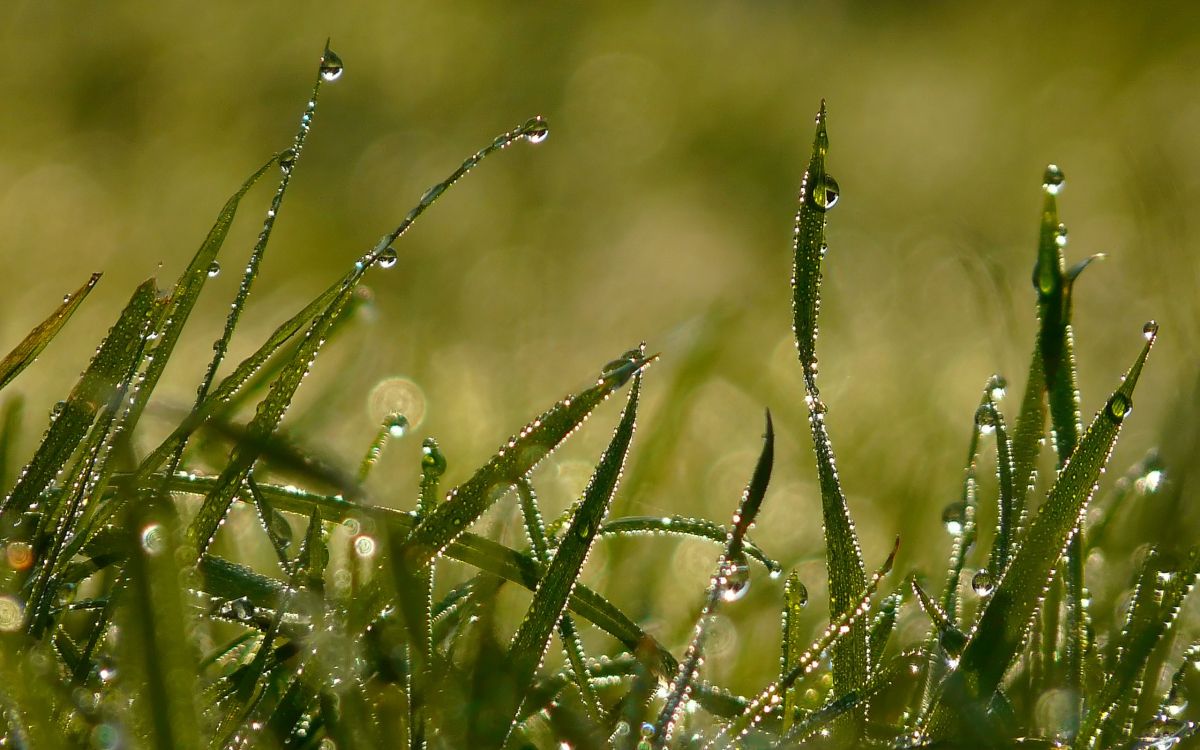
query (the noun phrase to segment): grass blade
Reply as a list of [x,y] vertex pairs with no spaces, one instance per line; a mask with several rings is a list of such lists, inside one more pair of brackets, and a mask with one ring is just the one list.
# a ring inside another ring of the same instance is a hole
[[[807,589],[794,570],[785,583],[784,594],[784,603],[782,611],[780,677],[781,681],[796,665],[805,645],[804,636],[799,626],[802,612],[807,603],[808,597]],[[794,686],[784,690],[783,732],[790,730],[795,716],[797,692]]]
[[14,464],[15,451],[24,411],[24,397],[18,396],[6,400],[0,419],[0,492],[4,491],[9,485],[11,468]]
[[94,273],[81,287],[74,292],[65,296],[63,301],[50,316],[37,326],[10,352],[0,362],[0,391],[13,381],[24,369],[35,361],[38,355],[57,334],[99,281],[101,273]]
[[[543,658],[552,631],[557,625],[567,607],[571,591],[576,584],[599,527],[616,491],[634,433],[641,382],[640,371],[634,379],[622,417],[584,492],[584,499],[534,594],[533,599],[509,650],[516,705],[506,706],[505,716],[515,717],[522,701],[532,686],[536,670]],[[644,367],[648,359],[638,350],[633,350],[621,368],[630,374]],[[600,382],[605,383],[611,379],[605,376]]]
[[975,712],[975,707],[990,699],[1026,637],[1030,624],[1059,557],[1094,492],[1097,481],[1116,441],[1122,422],[1132,405],[1132,393],[1154,340],[1156,330],[1147,330],[1147,343],[1119,386],[1093,421],[1075,453],[1064,468],[1029,528],[1023,543],[985,606],[974,634],[964,650],[960,665],[943,683],[942,693],[930,719],[930,731],[934,739],[945,737],[961,723],[972,721],[963,711]]
[[[723,545],[728,541],[728,531],[721,525],[706,519],[677,516],[628,516],[607,521],[601,527],[598,533],[598,537],[613,536],[636,536],[645,534],[658,535],[676,535],[714,542]],[[778,575],[781,571],[781,566],[777,561],[767,556],[763,550],[748,540],[743,540],[743,549],[748,557],[759,562],[773,575]]]
[[[825,158],[828,147],[825,106],[823,102],[817,117],[813,151],[800,191],[795,233],[793,287],[794,330],[805,382],[806,396],[821,491],[829,581],[830,616],[836,619],[856,606],[858,595],[867,583],[862,554],[837,473],[832,445],[825,425],[826,408],[820,397],[816,382],[817,368],[816,346],[821,278],[821,264],[825,251],[824,235],[825,213],[837,202],[838,184],[826,173]],[[834,646],[833,660],[834,690],[840,694],[863,688],[869,672],[866,624],[856,620],[851,632]]]

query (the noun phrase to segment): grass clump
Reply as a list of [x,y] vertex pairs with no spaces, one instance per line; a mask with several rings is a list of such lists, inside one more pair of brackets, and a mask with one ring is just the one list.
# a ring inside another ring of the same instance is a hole
[[[1048,168],[1034,283],[1039,326],[1024,396],[1011,431],[999,403],[1005,382],[989,377],[973,416],[962,495],[942,516],[954,542],[947,572],[936,588],[920,576],[891,577],[896,551],[861,549],[839,477],[818,382],[817,335],[827,214],[839,200],[839,186],[825,168],[829,141],[824,104],[799,196],[794,245],[793,320],[804,392],[820,487],[829,584],[829,624],[812,638],[799,623],[808,592],[794,572],[783,589],[780,669],[753,695],[736,694],[706,679],[705,651],[718,610],[735,610],[757,563],[777,577],[783,571],[749,536],[767,494],[776,454],[774,425],[768,411],[762,448],[728,526],[685,517],[607,517],[632,447],[646,371],[657,358],[640,345],[601,367],[593,383],[548,406],[464,481],[442,495],[447,460],[434,438],[425,438],[412,511],[375,504],[365,484],[390,439],[408,431],[405,415],[389,415],[356,472],[330,465],[279,429],[309,369],[347,323],[366,273],[396,264],[398,240],[445,191],[491,154],[517,142],[539,143],[549,131],[541,117],[499,135],[421,197],[416,206],[321,294],[278,327],[256,350],[217,380],[312,126],[322,86],[342,77],[342,62],[327,47],[296,137],[237,189],[174,287],[162,292],[151,279],[137,288],[23,469],[11,476],[12,447],[21,428],[20,396],[9,396],[0,435],[0,478],[6,490],[0,521],[5,564],[0,585],[0,731],[8,747],[302,748],[549,747],[1172,747],[1189,741],[1197,725],[1184,719],[1189,671],[1200,658],[1200,645],[1176,658],[1171,642],[1196,634],[1178,615],[1200,567],[1200,550],[1178,559],[1152,548],[1145,554],[1124,623],[1110,633],[1093,632],[1084,575],[1090,533],[1107,526],[1118,502],[1105,502],[1091,528],[1084,524],[1158,328],[1147,322],[1140,352],[1086,429],[1081,419],[1070,321],[1072,286],[1091,259],[1067,269],[1057,208],[1062,172]],[[687,644],[663,644],[600,592],[580,583],[583,566],[598,539],[649,533],[682,534],[713,543],[713,570]],[[156,448],[140,452],[133,436],[207,280],[220,271],[219,254],[242,200],[274,168],[278,185],[193,405]],[[610,397],[625,389],[625,409],[578,502],[548,525],[539,506],[536,469]],[[94,275],[0,362],[0,387],[7,387],[55,336],[98,281]],[[252,507],[256,542],[270,550],[272,571],[220,554],[216,541],[235,504]],[[507,497],[517,498],[525,545],[470,531]],[[979,534],[980,456],[994,440],[997,470],[995,533]],[[505,631],[500,592],[513,585],[532,594],[513,635]],[[1038,490],[1037,466],[1049,429],[1056,466],[1045,493]],[[927,636],[902,644],[896,624],[919,608]],[[211,469],[199,436],[216,436],[233,446]],[[456,585],[439,585],[436,572],[451,560],[473,571]],[[964,581],[967,558],[982,537],[990,541],[985,564]],[[607,636],[600,648],[582,636],[592,626]],[[242,424],[236,410],[257,397],[253,416]],[[274,481],[280,472],[301,478],[301,487]]]

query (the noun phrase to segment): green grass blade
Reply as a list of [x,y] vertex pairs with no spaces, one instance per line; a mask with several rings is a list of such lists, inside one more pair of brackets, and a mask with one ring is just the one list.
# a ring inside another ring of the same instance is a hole
[[736,509],[724,552],[709,583],[704,604],[690,643],[655,723],[651,746],[656,749],[664,748],[671,740],[682,710],[698,677],[709,627],[722,601],[732,601],[742,596],[749,584],[749,570],[743,550],[743,538],[755,520],[765,495],[773,468],[774,454],[774,433],[769,410],[766,415],[764,444],[751,478]]
[[10,352],[0,362],[0,390],[7,386],[27,367],[35,361],[38,355],[57,334],[99,281],[101,273],[94,273],[81,287],[74,292],[65,296],[63,301],[50,316],[37,326]]
[[10,525],[39,498],[79,446],[100,410],[111,400],[129,374],[131,361],[138,357],[154,303],[156,292],[153,280],[148,280],[138,287],[89,365],[62,406],[48,432],[14,488],[3,504],[2,516]]
[[982,582],[975,586],[982,573],[992,582],[1001,577],[1009,562],[1015,543],[1019,512],[1012,459],[1012,447],[1004,418],[992,396],[996,379],[992,379],[985,391],[984,401],[976,415],[976,420],[982,430],[994,433],[997,445],[998,503],[996,532],[986,569],[979,571],[972,583],[976,590],[990,589],[990,584]]
[[652,360],[638,350],[631,350],[603,370],[595,385],[555,404],[510,439],[493,458],[465,482],[450,492],[446,501],[421,521],[397,553],[404,556],[406,564],[417,567],[427,564],[434,559],[516,483],[580,426],[592,411]]
[[1046,416],[1045,379],[1039,344],[1035,344],[1025,389],[1012,439],[1013,482],[1016,493],[1016,500],[1013,511],[1016,518],[1013,528],[1019,530],[1025,514],[1027,498],[1036,483],[1036,464],[1045,430]]
[[[794,330],[803,374],[821,491],[827,555],[831,617],[838,617],[853,608],[867,581],[862,554],[837,473],[832,445],[825,424],[826,409],[816,384],[817,367],[816,346],[821,278],[821,264],[825,251],[824,233],[825,215],[838,199],[837,184],[826,172],[825,161],[828,143],[824,102],[817,116],[812,155],[801,187],[795,227],[793,289]],[[862,688],[869,676],[866,623],[856,621],[851,633],[835,645],[833,657],[834,691],[839,694]]]
[[[728,541],[728,531],[721,525],[707,519],[676,516],[628,516],[607,521],[601,527],[598,533],[598,537],[613,536],[631,537],[644,535],[661,536],[659,535],[679,536],[708,541],[723,545]],[[762,549],[749,540],[743,540],[743,550],[748,557],[760,562],[774,577],[781,572],[781,566],[775,559],[768,557]]]
[[195,687],[189,684],[196,674],[195,656],[189,643],[187,619],[181,594],[180,571],[176,554],[178,526],[173,507],[168,502],[149,499],[144,503],[131,507],[124,533],[128,547],[126,597],[116,613],[120,628],[121,669],[131,673],[124,684],[137,687],[131,697],[137,713],[142,715],[147,738],[145,747],[184,750],[201,747]]
[[[797,573],[793,571],[785,583],[782,613],[780,670],[779,679],[782,680],[797,664],[805,646],[804,634],[800,627],[802,613],[808,599],[807,589],[800,580]],[[787,732],[793,724],[797,703],[796,687],[792,686],[784,690],[783,731]]]
[[1029,528],[1024,540],[985,607],[973,636],[965,648],[959,667],[943,684],[942,694],[930,720],[930,730],[935,740],[949,736],[959,721],[966,720],[961,711],[956,718],[951,702],[968,711],[975,711],[971,706],[990,700],[1005,672],[1025,640],[1030,624],[1059,557],[1094,492],[1096,483],[1116,441],[1122,422],[1132,406],[1132,393],[1154,340],[1154,331],[1148,331],[1145,346],[1119,386],[1096,416],[1072,458],[1064,468]]
[[572,589],[576,584],[599,527],[615,495],[633,436],[641,385],[641,369],[648,360],[637,350],[633,350],[621,368],[631,374],[633,366],[638,369],[621,419],[584,492],[584,499],[535,592],[533,599],[509,649],[516,705],[507,706],[505,715],[515,718],[520,705],[533,683],[536,669],[541,663],[551,635],[566,610]]
[[19,395],[7,400],[0,415],[0,492],[4,492],[8,488],[14,463],[17,442],[23,416],[25,402],[23,397]]

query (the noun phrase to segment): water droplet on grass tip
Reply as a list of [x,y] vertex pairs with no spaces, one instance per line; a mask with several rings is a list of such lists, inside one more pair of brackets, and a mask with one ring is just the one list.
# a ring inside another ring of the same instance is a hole
[[549,127],[547,122],[542,116],[537,116],[526,122],[522,129],[525,137],[528,142],[532,144],[538,144],[544,141],[548,137],[549,131]]
[[962,502],[954,502],[947,505],[943,510],[941,518],[948,532],[955,536],[961,533],[966,519],[966,504]]
[[207,277],[212,278],[218,276],[220,272],[221,268],[217,260],[210,263],[207,269]]
[[807,191],[810,204],[820,212],[828,211],[836,205],[840,197],[840,188],[837,182],[831,175],[825,174],[820,184],[812,185]]
[[439,449],[436,442],[433,438],[426,438],[422,444],[422,465],[423,471],[434,476],[439,476],[444,473],[446,466],[446,459]]
[[1056,195],[1060,193],[1065,183],[1065,178],[1061,169],[1056,164],[1051,164],[1046,167],[1043,179],[1043,189],[1048,193],[1052,195]]
[[395,266],[398,260],[398,255],[395,249],[389,246],[379,253],[377,262],[380,268],[389,269]]
[[1132,411],[1132,400],[1121,393],[1115,393],[1108,401],[1106,405],[1106,411],[1110,417],[1119,423]]
[[1154,320],[1150,320],[1145,323],[1143,327],[1143,334],[1146,340],[1154,340],[1158,332],[1158,323]]
[[327,49],[322,58],[320,68],[320,74],[323,80],[327,82],[333,82],[340,78],[344,70],[343,62],[338,55],[331,50]]
[[994,588],[994,582],[992,574],[986,569],[980,569],[973,577],[971,582],[972,588],[977,595],[982,596],[987,596],[991,594]]
[[405,415],[401,413],[394,413],[389,415],[385,420],[385,424],[391,437],[396,438],[400,438],[404,436],[409,428],[409,422]]
[[994,408],[989,404],[981,404],[977,409],[975,413],[974,419],[976,426],[980,433],[985,435],[990,434],[995,430],[997,422],[996,414]]
[[740,553],[731,559],[723,560],[718,577],[718,585],[720,589],[720,595],[723,600],[729,602],[735,601],[743,597],[749,589],[750,583],[750,571],[748,561],[744,553]]
[[280,154],[279,161],[279,165],[282,171],[289,174],[294,167],[297,156],[295,149],[289,148]]

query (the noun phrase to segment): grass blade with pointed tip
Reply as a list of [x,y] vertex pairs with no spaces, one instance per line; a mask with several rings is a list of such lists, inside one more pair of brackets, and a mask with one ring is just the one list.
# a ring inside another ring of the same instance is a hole
[[1141,352],[1119,386],[1096,417],[1029,527],[1024,540],[981,614],[978,626],[964,650],[959,667],[946,679],[930,720],[930,730],[934,740],[952,736],[961,715],[956,717],[950,701],[965,707],[989,700],[1025,639],[1030,624],[1059,557],[1095,489],[1096,483],[1116,441],[1122,422],[1132,405],[1132,394],[1155,337],[1151,331]]
[[[724,545],[728,538],[728,531],[718,523],[701,518],[693,518],[675,515],[676,516],[628,516],[607,521],[601,527],[598,533],[598,537],[613,536],[635,536],[644,534],[659,535],[675,535],[713,542]],[[781,566],[775,559],[768,557],[762,549],[748,540],[743,540],[743,550],[748,557],[757,561],[773,574],[781,573]]]
[[[834,454],[825,424],[826,407],[821,400],[816,383],[817,366],[816,345],[820,301],[821,265],[825,250],[824,236],[825,214],[837,200],[837,185],[826,172],[825,158],[828,147],[825,106],[823,101],[817,117],[812,155],[800,191],[794,243],[793,303],[794,331],[802,367],[822,500],[829,582],[830,617],[839,617],[856,605],[858,593],[866,586],[866,574],[861,550],[836,469]],[[851,633],[834,646],[833,662],[834,690],[840,694],[863,687],[869,675],[866,623],[856,622]]]
[[0,390],[7,386],[28,366],[36,359],[38,355],[57,334],[101,278],[101,273],[93,273],[87,282],[73,293],[67,295],[59,306],[50,316],[32,330],[0,363]]
[[640,371],[648,361],[636,350],[630,354],[628,365],[636,366],[637,370],[622,417],[584,492],[584,499],[534,594],[533,599],[509,649],[516,705],[503,706],[503,715],[515,718],[525,696],[532,686],[536,670],[543,658],[552,632],[566,610],[571,592],[576,584],[599,527],[615,495],[634,433],[642,377]]

